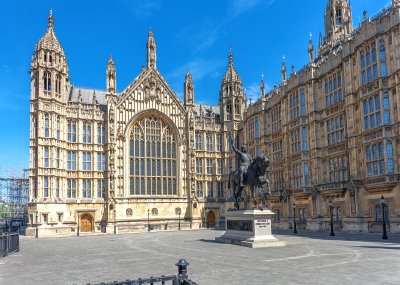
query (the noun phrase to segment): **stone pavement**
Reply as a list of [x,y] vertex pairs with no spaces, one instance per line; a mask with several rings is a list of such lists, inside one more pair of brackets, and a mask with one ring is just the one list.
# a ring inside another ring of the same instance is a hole
[[193,231],[157,232],[114,235],[105,235],[39,239],[29,238],[21,238],[21,251],[0,260],[0,284],[81,284],[120,281],[128,279],[147,278],[151,276],[172,275],[177,274],[176,262],[181,258],[185,258],[189,263],[188,272],[190,279],[202,285],[217,284],[236,284],[240,285],[257,284],[400,284],[400,236],[389,235],[389,240],[382,242],[380,234],[353,234],[337,233],[335,237],[330,237],[328,232],[306,232],[300,230],[298,236],[287,230],[273,230],[276,237],[287,242],[288,246],[281,248],[254,249],[227,244],[214,243],[214,238],[221,235],[223,231],[205,230]]

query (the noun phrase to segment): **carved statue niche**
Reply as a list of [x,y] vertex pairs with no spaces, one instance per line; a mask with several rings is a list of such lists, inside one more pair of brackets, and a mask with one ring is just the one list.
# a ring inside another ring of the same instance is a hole
[[123,138],[123,134],[122,127],[123,126],[119,125],[117,131],[117,135],[118,139],[122,139]]

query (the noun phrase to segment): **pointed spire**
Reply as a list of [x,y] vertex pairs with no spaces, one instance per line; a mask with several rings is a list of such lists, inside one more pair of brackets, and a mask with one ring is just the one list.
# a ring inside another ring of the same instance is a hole
[[82,96],[81,89],[79,89],[78,96],[78,102],[83,102]]
[[93,96],[93,102],[91,103],[96,104],[97,104],[96,92],[94,89]]
[[229,61],[229,65],[233,64],[233,56],[231,46],[230,44],[229,51],[229,56],[228,54]]
[[312,35],[310,32],[310,39],[308,49],[309,57],[309,61],[310,63],[313,62],[313,51],[314,49],[312,41]]
[[188,79],[186,78],[190,78],[191,80],[192,76],[190,72],[188,67],[187,72],[185,78]]
[[321,49],[322,45],[322,35],[320,31],[319,36],[319,49]]
[[54,23],[55,19],[53,18],[52,7],[51,7],[49,16],[48,17],[48,29],[53,29],[54,25]]
[[115,64],[111,53],[110,56],[110,57],[108,61],[108,65],[114,65]]
[[228,59],[229,59],[228,66],[228,68],[224,76],[223,81],[234,81],[238,80],[241,81],[240,77],[237,72],[234,65],[233,60],[233,56],[231,46],[230,44]]
[[148,36],[148,41],[146,46],[147,48],[147,66],[148,68],[152,67],[156,68],[156,46],[153,32],[151,27]]
[[192,107],[194,102],[194,90],[192,76],[190,73],[189,69],[188,67],[187,72],[185,77],[184,88],[184,99],[185,107],[189,106]]
[[262,73],[262,78],[260,86],[261,96],[262,100],[265,96],[265,88],[263,80],[264,75]]
[[286,71],[285,60],[285,56],[283,56],[283,61],[281,70],[282,76],[282,82],[285,83],[286,81]]
[[111,53],[109,60],[108,59],[108,64],[106,70],[106,87],[108,92],[116,92],[116,70],[114,61]]

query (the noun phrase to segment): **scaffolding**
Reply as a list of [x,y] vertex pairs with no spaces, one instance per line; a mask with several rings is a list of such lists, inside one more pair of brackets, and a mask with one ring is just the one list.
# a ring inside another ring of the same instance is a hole
[[0,218],[25,217],[27,213],[27,208],[29,200],[29,169],[18,170],[14,167],[12,168],[4,166],[0,166]]

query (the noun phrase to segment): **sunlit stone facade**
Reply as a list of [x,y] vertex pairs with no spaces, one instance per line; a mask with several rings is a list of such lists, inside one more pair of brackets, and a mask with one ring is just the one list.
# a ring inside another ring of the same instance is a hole
[[[308,46],[309,64],[296,72],[293,67],[290,76],[286,76],[286,65],[282,65],[282,83],[266,94],[263,81],[260,87],[260,99],[248,105],[242,81],[233,63],[233,54],[229,53],[227,70],[222,80],[218,107],[194,103],[194,84],[189,70],[184,79],[184,101],[179,99],[157,69],[156,44],[151,29],[147,41],[147,65],[131,84],[118,93],[116,67],[111,56],[106,67],[106,90],[96,90],[71,85],[66,56],[54,33],[54,18],[50,13],[47,32],[36,45],[31,64],[30,198],[28,235],[34,235],[37,227],[39,235],[77,234],[78,227],[81,233],[146,231],[149,223],[153,229],[198,228],[204,226],[223,225],[223,212],[232,205],[231,192],[226,183],[229,173],[239,165],[230,144],[246,144],[252,157],[260,153],[270,155],[271,165],[267,174],[271,184],[271,196],[265,197],[266,189],[259,189],[259,202],[276,213],[274,226],[288,228],[292,223],[294,202],[298,225],[309,229],[326,230],[330,218],[328,202],[332,201],[334,223],[337,230],[364,231],[380,231],[382,208],[392,232],[400,232],[399,124],[400,115],[398,110],[400,71],[399,0],[372,19],[365,17],[358,29],[353,29],[350,4],[342,0],[329,0],[325,13],[325,37],[320,36],[318,48],[314,49],[311,39]],[[242,206],[252,206],[247,194],[243,195]],[[384,206],[379,205],[382,194],[385,198]]]

